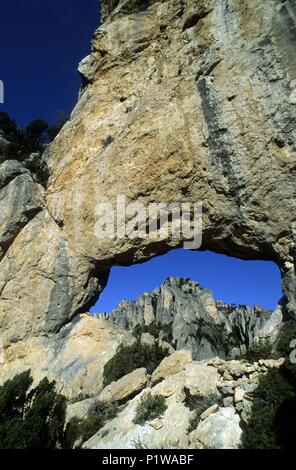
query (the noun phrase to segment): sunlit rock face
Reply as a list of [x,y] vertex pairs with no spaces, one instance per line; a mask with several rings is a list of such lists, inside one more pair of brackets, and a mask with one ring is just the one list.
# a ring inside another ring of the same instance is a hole
[[160,287],[150,292],[146,292],[135,301],[123,301],[108,315],[96,315],[100,319],[104,319],[114,323],[124,330],[132,331],[134,335],[145,333],[149,333],[170,343],[174,348],[179,350],[186,349],[192,352],[193,358],[197,360],[204,360],[216,356],[229,359],[243,356],[247,350],[262,338],[267,339],[273,342],[281,327],[281,312],[277,310],[273,312],[258,305],[254,307],[243,305],[228,304],[214,300],[212,292],[193,281],[189,279],[170,277]]
[[[39,208],[23,223],[16,223],[18,234],[2,247],[0,270],[0,325],[3,341],[9,342],[41,334],[55,333],[80,312],[86,311],[105,285],[110,267],[140,262],[181,244],[182,240],[162,240],[118,238],[100,240],[95,236],[96,206],[102,202],[115,203],[118,195],[125,195],[128,202],[141,202],[147,205],[151,202],[201,202],[203,206],[203,248],[249,259],[256,258],[276,261],[282,270],[285,316],[296,316],[295,238],[296,234],[295,185],[295,116],[296,64],[295,5],[292,0],[251,1],[177,0],[140,2],[135,1],[102,1],[103,23],[95,33],[91,53],[79,69],[84,82],[79,100],[71,118],[52,145],[47,156],[51,176],[41,202],[31,199]],[[14,207],[19,208],[19,218],[23,213],[19,199],[22,195],[11,180],[10,188],[2,187],[0,199],[12,209],[0,214],[2,227]]]

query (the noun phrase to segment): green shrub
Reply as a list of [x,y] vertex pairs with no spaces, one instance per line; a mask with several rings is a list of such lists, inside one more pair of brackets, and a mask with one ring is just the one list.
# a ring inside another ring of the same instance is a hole
[[16,134],[17,128],[17,127],[15,119],[10,118],[10,116],[5,112],[0,112],[0,130],[2,130],[7,138],[11,137]]
[[133,333],[132,333],[134,337],[139,338],[140,338],[143,333],[148,333],[154,337],[155,339],[159,339],[160,338],[170,343],[171,342],[173,338],[172,333],[172,326],[171,324],[163,325],[159,325],[154,322],[148,325],[138,325],[134,328]]
[[[9,143],[5,158],[8,159],[14,159],[23,162],[24,166],[34,173],[39,183],[45,185],[49,175],[47,165],[41,158],[47,144],[53,140],[69,118],[65,113],[58,113],[58,122],[51,127],[49,127],[47,122],[42,119],[36,119],[23,128],[18,127],[15,120],[11,118],[6,112],[0,112],[0,129],[3,133],[5,138]],[[30,157],[34,154],[34,159]]]
[[46,143],[47,137],[48,123],[42,119],[35,119],[30,123],[26,126],[25,131],[26,140],[27,144],[33,151],[42,149],[42,144]]
[[295,397],[295,393],[293,388],[285,376],[284,370],[279,370],[271,369],[267,374],[261,377],[257,388],[253,393],[253,401],[250,420],[243,428],[242,445],[245,448],[268,449],[281,447],[279,437],[279,425],[281,421],[281,407],[288,401]]
[[166,402],[164,397],[160,395],[152,395],[149,391],[143,395],[143,396],[138,404],[136,409],[136,413],[135,417],[133,421],[136,424],[144,425],[148,421],[161,417],[164,412],[166,411],[167,407]]
[[72,418],[67,425],[65,432],[63,444],[63,448],[73,448],[76,442],[79,441],[81,443],[85,442],[98,432],[98,430],[104,426],[108,420],[112,419],[118,414],[119,406],[115,403],[106,403],[100,402],[95,404],[90,408],[87,418],[82,419],[78,419],[77,417]]
[[192,411],[194,411],[194,414],[190,421],[190,425],[188,431],[190,432],[196,429],[200,421],[200,417],[203,412],[213,405],[216,404],[221,405],[221,397],[216,394],[211,394],[207,396],[196,395],[192,395],[189,390],[185,387],[184,391],[185,393],[185,405]]
[[295,322],[287,322],[287,323],[283,328],[280,333],[276,344],[276,353],[278,357],[281,357],[288,358],[291,351],[290,344],[292,340],[296,339],[296,326]]
[[6,449],[61,448],[72,448],[77,441],[85,442],[99,430],[110,419],[114,418],[118,412],[119,406],[115,403],[94,403],[89,411],[86,419],[72,418],[65,427],[66,406],[67,408],[66,398],[55,391],[55,382],[49,382],[47,378],[43,379],[36,388],[31,389],[32,381],[29,370],[16,376],[11,380],[7,381],[0,389],[0,448]]
[[63,444],[64,428],[66,409],[66,398],[55,392],[55,382],[49,382],[46,378],[42,380],[36,388],[30,390],[32,383],[32,379],[30,375],[30,370],[18,375],[13,379],[6,382],[0,389],[0,448],[55,448]]
[[82,393],[79,393],[79,394],[68,401],[69,406],[71,404],[76,404],[74,403],[80,402],[87,399],[91,398],[91,395]]
[[106,364],[104,368],[104,386],[105,386],[138,368],[145,367],[150,375],[160,363],[168,354],[168,349],[160,347],[156,340],[153,345],[142,344],[139,338],[132,344],[127,346],[120,345],[116,353]]
[[75,446],[76,442],[79,438],[81,426],[81,421],[82,420],[77,417],[73,417],[67,424],[65,429],[63,441],[62,446],[63,449],[73,449]]
[[271,343],[269,339],[261,339],[256,343],[251,346],[243,356],[242,358],[248,360],[246,361],[254,362],[259,360],[260,359],[268,359],[273,357],[272,348],[272,347]]
[[291,340],[296,338],[296,323],[291,321],[286,323],[279,336],[276,346],[276,353],[277,357],[284,357],[286,362],[278,369],[271,369],[265,375],[260,378],[258,386],[252,394],[253,400],[250,419],[248,424],[243,425],[242,446],[246,448],[257,448],[261,449],[282,448],[294,448],[296,431],[296,365],[290,362],[290,354],[291,350],[290,346]]

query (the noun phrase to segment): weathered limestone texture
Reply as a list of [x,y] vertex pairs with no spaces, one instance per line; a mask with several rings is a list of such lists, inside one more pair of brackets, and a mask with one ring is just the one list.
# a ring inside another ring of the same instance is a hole
[[[116,202],[117,195],[125,194],[128,202],[203,202],[203,248],[247,259],[257,258],[277,261],[282,273],[284,317],[296,317],[296,285],[295,262],[296,215],[295,154],[296,4],[291,0],[249,0],[175,0],[151,1],[123,0],[110,2],[102,1],[103,23],[94,35],[91,54],[80,67],[83,83],[80,98],[71,118],[52,145],[47,156],[50,167],[50,177],[45,191],[20,169],[0,166],[1,175],[10,171],[0,190],[1,219],[0,288],[0,329],[4,345],[35,336],[56,333],[79,313],[87,310],[106,283],[110,267],[143,261],[183,243],[175,240],[97,239],[94,230],[97,217],[95,209],[99,202]],[[6,145],[2,140],[1,153]]]
[[124,329],[140,333],[144,336],[148,332],[170,343],[172,347],[179,350],[186,349],[192,352],[193,358],[197,360],[208,359],[215,356],[222,358],[230,358],[239,357],[258,342],[267,340],[273,345],[282,327],[282,314],[280,305],[274,312],[256,305],[252,308],[245,305],[226,304],[220,301],[215,301],[212,292],[193,281],[189,279],[170,277],[160,287],[155,289],[151,293],[146,292],[135,301],[121,301],[117,307],[109,315],[103,314],[96,314],[96,318],[107,320],[114,323]]

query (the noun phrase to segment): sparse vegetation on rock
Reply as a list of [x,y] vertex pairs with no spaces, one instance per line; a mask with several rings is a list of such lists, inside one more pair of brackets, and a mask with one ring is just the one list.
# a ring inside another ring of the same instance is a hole
[[272,349],[272,345],[269,339],[265,339],[261,339],[254,343],[246,352],[241,358],[251,362],[257,361],[260,359],[269,359],[273,357]]
[[95,404],[89,409],[87,418],[81,419],[75,417],[70,420],[66,428],[63,446],[67,448],[79,447],[82,443],[87,441],[91,437],[98,432],[99,429],[102,428],[107,421],[114,418],[118,414],[119,406],[115,403],[106,403],[100,402]]
[[295,325],[284,329],[279,337],[277,353],[285,357],[286,359],[283,365],[278,369],[271,369],[264,375],[260,377],[258,386],[252,394],[253,400],[250,419],[243,429],[242,444],[243,448],[260,448],[264,449],[283,448],[294,448],[296,431],[296,364],[291,363],[289,356],[290,354],[290,341],[295,338],[296,331]]
[[152,395],[149,391],[142,396],[142,397],[137,407],[135,417],[133,421],[136,424],[144,425],[148,421],[152,421],[153,419],[160,418],[163,414],[166,411],[167,407],[165,399],[162,395]]
[[35,176],[40,184],[45,184],[48,177],[48,171],[46,163],[42,160],[42,156],[47,144],[53,140],[64,125],[68,118],[65,113],[59,113],[57,123],[50,127],[46,121],[39,118],[32,121],[26,126],[21,128],[17,124],[15,119],[10,117],[8,113],[4,112],[0,112],[0,130],[4,138],[8,143],[7,149],[4,156],[5,159],[10,159],[22,162],[23,166],[31,171]]
[[185,388],[185,396],[186,394],[185,402],[186,406],[188,406],[190,410],[194,411],[194,415],[190,421],[190,426],[187,432],[190,432],[196,429],[200,421],[200,416],[208,409],[212,406],[216,404],[221,404],[221,397],[217,395],[211,394],[207,396],[191,395],[189,390]]
[[112,382],[117,380],[136,369],[145,367],[148,373],[152,373],[160,363],[168,354],[168,349],[159,345],[156,340],[153,345],[142,344],[139,338],[131,345],[120,345],[115,355],[105,364],[104,371],[104,386],[108,385]]

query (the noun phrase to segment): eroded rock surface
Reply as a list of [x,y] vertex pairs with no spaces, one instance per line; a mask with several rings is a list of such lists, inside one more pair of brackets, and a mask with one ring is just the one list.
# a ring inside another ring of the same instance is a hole
[[[203,202],[203,248],[247,259],[259,258],[277,261],[282,273],[284,299],[282,303],[285,317],[296,317],[295,239],[296,235],[295,187],[295,72],[296,68],[295,3],[291,0],[252,1],[176,0],[151,1],[124,0],[102,3],[104,22],[94,35],[91,54],[81,70],[85,77],[79,100],[71,118],[52,145],[46,157],[50,167],[50,177],[45,191],[35,182],[34,189],[29,175],[10,170],[14,176],[1,190],[5,210],[0,213],[3,242],[0,255],[0,319],[1,339],[5,347],[17,341],[44,341],[47,334],[57,341],[54,335],[80,313],[87,311],[106,283],[110,267],[143,261],[181,244],[184,240],[118,239],[98,239],[95,234],[97,204],[102,202],[115,203],[119,194],[125,195],[127,202],[192,202]],[[0,157],[2,163],[6,142],[0,136]],[[1,175],[7,174],[7,167],[2,167]]]
[[84,396],[97,397],[103,389],[103,375],[104,365],[115,353],[120,343],[129,344],[135,340],[130,334],[122,331],[115,325],[93,319],[90,315],[81,315],[76,318],[74,322],[62,328],[59,333],[48,337],[34,337],[18,342],[7,347],[1,352],[4,360],[0,368],[0,384],[26,370],[31,369],[34,382],[36,386],[42,378],[46,377],[57,382],[57,389],[70,399],[77,399],[80,395]]
[[[261,325],[246,322],[252,311],[227,312],[207,293],[201,293],[199,315],[217,325],[217,340],[221,321],[231,331],[231,325],[242,327],[240,333],[250,339],[258,332],[264,337],[272,335],[280,325],[282,316],[296,319],[296,207],[296,146],[296,40],[295,27],[296,9],[294,0],[245,1],[185,0],[101,0],[103,23],[95,33],[90,54],[79,66],[82,84],[79,100],[70,119],[44,156],[49,167],[49,179],[44,188],[24,165],[7,157],[8,142],[1,132],[0,142],[0,383],[30,368],[36,384],[45,376],[57,380],[57,388],[69,398],[90,397],[73,404],[70,415],[83,417],[103,389],[103,368],[121,343],[134,341],[131,333],[111,323],[83,315],[95,301],[106,284],[111,266],[141,262],[181,245],[184,240],[166,239],[97,238],[95,233],[98,203],[116,204],[118,195],[125,195],[127,203],[203,203],[203,248],[247,259],[275,260],[281,270],[284,296],[278,309]],[[250,411],[249,396],[263,373],[281,363],[244,364],[217,359],[204,363],[193,361],[155,385],[148,381],[146,388],[129,401],[124,409],[88,442],[85,447],[121,448],[141,446],[202,447],[238,447],[241,421],[247,422]],[[165,396],[169,408],[158,421],[139,426],[133,423],[138,401],[147,390]],[[218,407],[189,433],[192,412],[186,403],[186,393],[217,396]],[[192,349],[196,358],[202,357],[188,341],[182,331],[184,317],[180,316],[175,328],[178,348]],[[153,321],[155,310],[145,304],[144,324]],[[207,356],[217,353],[206,342]],[[163,307],[163,319],[170,313]],[[190,313],[188,323],[196,321]]]
[[282,326],[282,315],[280,306],[273,312],[258,305],[254,307],[243,305],[226,304],[220,301],[215,301],[212,292],[193,281],[189,279],[170,277],[158,288],[149,293],[144,293],[135,301],[123,301],[109,314],[97,314],[96,317],[110,321],[124,329],[144,334],[150,333],[169,342],[176,349],[187,349],[192,352],[193,358],[198,360],[207,359],[217,355],[224,358],[229,358],[242,355],[259,340],[274,342]]
[[[281,367],[282,359],[264,365],[259,362],[250,363],[235,361],[226,361],[216,358],[210,361],[199,362],[195,361],[186,365],[182,371],[176,372],[172,370],[159,384],[148,383],[146,388],[125,403],[116,417],[110,420],[92,437],[82,447],[95,449],[132,448],[158,449],[165,448],[208,448],[217,449],[238,448],[241,443],[243,422],[247,422],[251,414],[252,400],[252,393],[256,388],[259,380],[271,367]],[[143,425],[135,424],[134,420],[139,404],[146,392],[164,397],[167,405],[166,411],[156,419],[146,421]],[[231,383],[224,375],[226,370],[233,374]],[[212,406],[207,405],[209,396],[214,402]],[[83,404],[78,411],[83,412]]]

